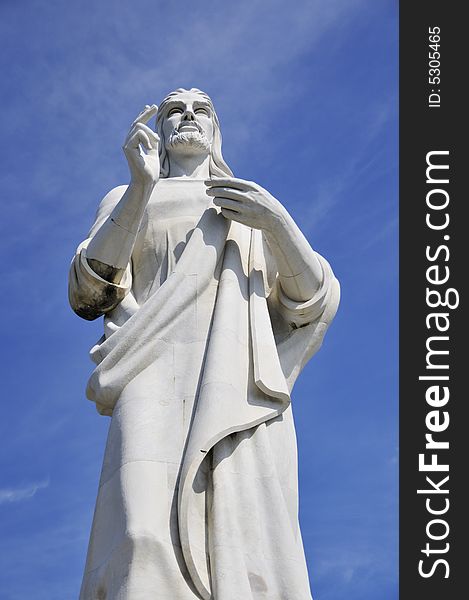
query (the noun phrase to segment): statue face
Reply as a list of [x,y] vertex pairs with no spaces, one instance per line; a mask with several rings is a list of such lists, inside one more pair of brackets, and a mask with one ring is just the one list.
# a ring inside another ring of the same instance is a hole
[[209,154],[213,138],[214,128],[211,108],[207,101],[199,94],[192,92],[184,92],[172,99],[168,104],[162,126],[166,149],[168,153],[187,154]]

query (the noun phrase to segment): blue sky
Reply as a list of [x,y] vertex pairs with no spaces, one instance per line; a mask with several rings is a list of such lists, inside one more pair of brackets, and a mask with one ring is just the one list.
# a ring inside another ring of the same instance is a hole
[[2,195],[1,258],[3,267],[1,376],[2,400],[0,475],[0,600],[74,600],[78,594],[109,419],[99,416],[83,393],[92,365],[86,353],[101,334],[101,322],[82,322],[67,306],[67,271],[75,247],[88,231],[98,202],[110,188],[129,180],[121,146],[130,123],[145,104],[159,103],[167,92],[179,86],[204,88],[213,98],[222,126],[225,158],[237,176],[257,181],[284,203],[316,249],[329,259],[342,285],[342,305],[319,354],[311,361],[297,383],[293,398],[299,444],[301,522],[314,600],[394,600],[397,596],[397,2],[382,0],[302,0],[286,3],[278,0],[198,1],[161,2],[157,0],[111,1],[3,0],[0,4],[1,55],[0,174]]

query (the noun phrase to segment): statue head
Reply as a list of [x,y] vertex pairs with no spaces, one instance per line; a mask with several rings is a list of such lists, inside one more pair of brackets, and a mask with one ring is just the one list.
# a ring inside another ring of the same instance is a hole
[[156,119],[156,129],[161,141],[160,146],[160,177],[168,177],[169,171],[169,153],[204,154],[210,154],[209,170],[210,176],[225,177],[234,175],[223,159],[221,148],[222,140],[219,122],[210,97],[204,92],[196,88],[187,89],[179,88],[166,96],[159,106]]

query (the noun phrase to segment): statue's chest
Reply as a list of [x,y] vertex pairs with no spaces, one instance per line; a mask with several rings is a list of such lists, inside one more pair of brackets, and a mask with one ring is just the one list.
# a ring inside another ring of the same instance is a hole
[[212,200],[205,194],[205,187],[201,181],[199,185],[176,185],[157,187],[148,204],[143,218],[132,256],[132,265],[134,280],[134,292],[139,296],[146,296],[165,281],[168,275],[172,272],[201,216]]
[[157,184],[148,203],[146,211],[146,218],[151,222],[163,221],[168,219],[172,220],[189,216],[200,216],[211,201],[211,197],[206,194],[206,187],[202,181],[196,180],[164,180]]

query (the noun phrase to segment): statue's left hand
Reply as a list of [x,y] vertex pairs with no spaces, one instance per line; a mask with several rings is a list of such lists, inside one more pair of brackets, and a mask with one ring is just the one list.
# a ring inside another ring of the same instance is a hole
[[221,213],[228,219],[236,221],[253,228],[260,229],[270,233],[275,233],[284,222],[286,210],[270,193],[256,183],[236,178],[215,178],[205,181],[208,195],[214,197],[213,203],[221,209]]

